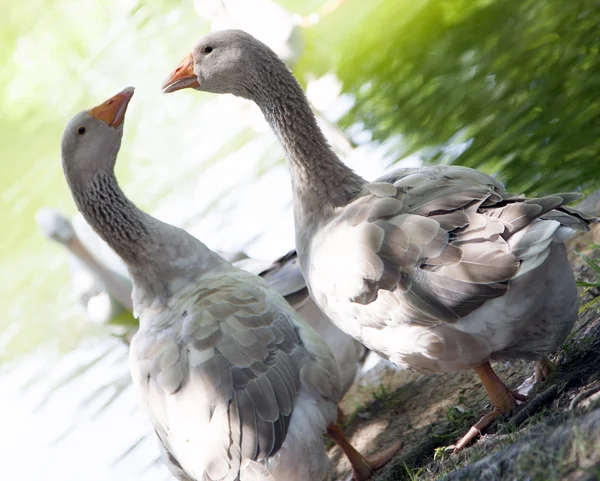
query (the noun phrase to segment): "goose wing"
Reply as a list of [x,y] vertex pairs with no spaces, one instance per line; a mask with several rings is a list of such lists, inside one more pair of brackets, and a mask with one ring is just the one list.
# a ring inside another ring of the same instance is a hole
[[[357,199],[339,210],[333,220],[320,231],[313,244],[316,248],[310,264],[312,282],[318,284],[322,303],[351,301],[358,304],[369,305],[375,301],[382,290],[395,293],[369,312],[363,324],[382,327],[391,322],[402,322],[430,326],[443,322],[454,323],[489,300],[503,295],[525,261],[535,256],[535,260],[528,263],[530,269],[541,263],[557,230],[562,226],[581,229],[587,228],[590,218],[563,205],[578,198],[579,194],[557,194],[537,199],[509,195],[500,184],[491,177],[468,168],[455,166],[403,169],[366,185]],[[389,316],[392,311],[401,312],[400,316]]]

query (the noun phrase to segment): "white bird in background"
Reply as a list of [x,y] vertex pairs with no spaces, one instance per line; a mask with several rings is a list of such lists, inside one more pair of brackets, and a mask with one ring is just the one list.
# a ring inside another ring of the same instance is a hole
[[46,207],[37,211],[35,219],[42,233],[48,238],[58,243],[67,249],[73,292],[78,302],[83,308],[88,320],[96,324],[106,324],[124,311],[132,312],[132,303],[131,296],[132,284],[127,275],[124,264],[106,244],[103,240],[98,237],[80,215],[75,216],[72,222],[58,210]]

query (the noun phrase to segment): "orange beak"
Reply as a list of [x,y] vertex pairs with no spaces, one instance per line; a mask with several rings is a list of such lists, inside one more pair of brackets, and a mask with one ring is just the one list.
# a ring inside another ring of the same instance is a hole
[[134,93],[134,87],[128,87],[123,90],[103,103],[89,110],[88,113],[93,117],[106,123],[110,127],[117,127],[121,125],[124,119],[127,107]]
[[163,93],[169,93],[186,88],[196,88],[200,86],[198,79],[193,70],[193,60],[192,53],[189,53],[178,65],[174,71],[170,75],[168,79],[162,84]]

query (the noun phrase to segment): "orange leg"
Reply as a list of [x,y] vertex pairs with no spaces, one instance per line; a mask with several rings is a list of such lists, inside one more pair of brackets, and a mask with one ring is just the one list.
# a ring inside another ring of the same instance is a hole
[[470,429],[459,441],[454,450],[454,454],[461,450],[472,440],[480,434],[482,430],[489,426],[494,419],[499,416],[515,409],[517,405],[516,401],[526,401],[526,397],[516,392],[510,391],[502,381],[498,377],[488,362],[474,369],[480,378],[487,393],[494,407],[493,411],[485,415],[474,425]]
[[370,478],[373,473],[378,469],[386,465],[394,456],[398,452],[402,445],[402,441],[399,441],[376,456],[368,459],[364,458],[351,444],[346,437],[338,424],[333,424],[328,427],[327,433],[330,438],[334,440],[346,455],[352,467],[354,475],[353,476],[354,481],[364,481]]

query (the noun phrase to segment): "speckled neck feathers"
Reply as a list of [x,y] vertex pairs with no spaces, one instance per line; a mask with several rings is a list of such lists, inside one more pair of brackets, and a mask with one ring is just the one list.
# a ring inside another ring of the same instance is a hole
[[118,185],[113,172],[95,172],[85,182],[70,182],[74,198],[79,209],[91,226],[117,253],[126,262],[134,283],[134,303],[139,304],[150,302],[156,297],[166,299],[181,281],[189,281],[209,272],[214,268],[229,265],[225,261],[211,251],[198,240],[183,230],[161,222],[137,208],[125,195]]
[[145,262],[147,246],[151,243],[148,229],[142,212],[126,197],[120,188],[113,173],[103,172],[97,172],[83,185],[76,184],[71,186],[75,201],[79,209],[90,224],[117,253],[127,264],[135,265]]
[[254,78],[249,79],[252,83],[248,97],[257,103],[283,146],[290,168],[294,188],[296,216],[316,209],[325,210],[329,207],[335,207],[345,205],[357,195],[365,181],[339,160],[327,142],[318,125],[302,89],[291,72],[272,52],[263,54]]

